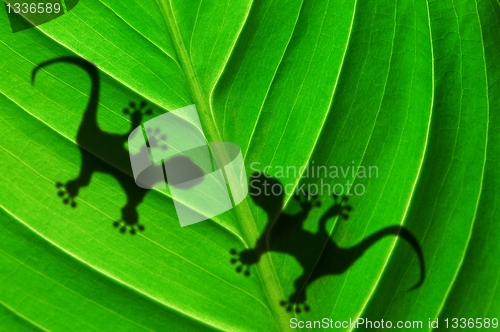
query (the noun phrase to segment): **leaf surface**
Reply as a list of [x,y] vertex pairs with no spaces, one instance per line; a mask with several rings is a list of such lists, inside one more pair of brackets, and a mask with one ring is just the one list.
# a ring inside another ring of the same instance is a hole
[[[373,320],[421,320],[426,330],[428,318],[493,317],[499,313],[499,246],[496,237],[500,218],[499,147],[500,68],[496,62],[500,53],[500,8],[497,0],[416,2],[367,0],[299,1],[183,1],[171,0],[143,1],[87,0],[54,21],[15,34],[11,32],[6,13],[0,10],[0,154],[0,253],[0,324],[10,330],[288,330],[290,318],[347,320],[365,316]],[[278,178],[280,167],[293,167],[297,172],[279,178],[286,189],[283,214],[298,208],[292,192],[313,185],[351,184],[349,203],[353,209],[347,221],[337,217],[327,222],[328,237],[341,247],[351,247],[385,227],[401,224],[417,238],[425,258],[426,276],[422,287],[409,292],[420,276],[418,259],[411,247],[399,237],[386,237],[370,249],[343,273],[321,277],[302,289],[312,310],[306,313],[288,313],[279,303],[295,291],[294,281],[303,274],[313,279],[299,262],[306,260],[317,268],[324,244],[300,235],[320,232],[319,220],[333,203],[331,195],[320,195],[321,207],[316,207],[287,241],[300,252],[296,258],[284,252],[265,253],[246,279],[229,262],[231,249],[253,248],[271,219],[250,197],[232,210],[205,222],[181,228],[168,191],[151,190],[137,210],[146,231],[133,237],[119,233],[111,225],[128,199],[116,179],[108,174],[95,173],[89,186],[80,191],[75,210],[63,205],[54,184],[78,176],[82,160],[75,138],[90,94],[91,81],[81,69],[61,63],[40,71],[33,87],[30,74],[38,63],[61,56],[79,56],[95,64],[100,70],[99,128],[107,132],[126,135],[131,126],[129,117],[121,111],[131,102],[147,101],[156,115],[195,103],[208,141],[234,142],[241,147],[248,176],[258,169]],[[340,178],[306,176],[306,166],[353,167]],[[374,167],[372,177],[351,171],[359,166]]]

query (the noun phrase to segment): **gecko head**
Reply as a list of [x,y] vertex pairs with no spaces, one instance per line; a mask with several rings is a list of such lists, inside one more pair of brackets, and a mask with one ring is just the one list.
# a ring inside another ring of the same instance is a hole
[[268,214],[276,212],[281,212],[284,200],[284,188],[281,182],[275,178],[261,172],[256,172],[251,175],[249,183],[249,194],[256,205],[265,210]]

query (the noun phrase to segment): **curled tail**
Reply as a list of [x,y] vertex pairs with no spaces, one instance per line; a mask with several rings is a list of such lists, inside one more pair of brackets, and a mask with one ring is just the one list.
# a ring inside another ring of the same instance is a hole
[[357,252],[357,256],[360,256],[367,250],[377,242],[383,238],[387,236],[394,236],[401,237],[409,243],[416,253],[418,257],[420,265],[420,280],[409,290],[413,290],[420,287],[422,285],[425,278],[425,266],[423,254],[421,247],[417,240],[412,233],[405,228],[400,226],[390,226],[379,231],[366,238],[362,242],[355,246],[351,248]]
[[38,65],[33,69],[31,77],[32,81],[32,85],[34,85],[36,77],[38,71],[44,68],[53,64],[60,63],[66,63],[70,64],[75,65],[82,69],[90,76],[91,82],[91,91],[88,104],[85,113],[84,118],[84,122],[97,124],[97,109],[99,101],[99,92],[100,88],[99,71],[95,65],[81,58],[69,56],[66,56],[46,61]]

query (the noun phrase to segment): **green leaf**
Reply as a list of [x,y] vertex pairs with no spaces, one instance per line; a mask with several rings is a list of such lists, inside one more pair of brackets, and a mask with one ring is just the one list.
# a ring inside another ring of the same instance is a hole
[[[325,317],[340,321],[359,318],[390,321],[423,321],[423,329],[429,329],[428,320],[452,318],[496,318],[500,310],[500,245],[495,237],[500,230],[500,173],[500,68],[496,62],[500,53],[500,3],[494,0],[447,0],[422,2],[360,1],[187,1],[169,0],[145,1],[87,0],[51,22],[13,34],[5,11],[0,10],[0,179],[0,325],[7,330],[252,330],[288,330],[291,320],[320,320]],[[147,228],[133,237],[111,227],[128,200],[119,180],[131,166],[117,162],[106,141],[101,142],[105,152],[87,151],[115,167],[112,173],[95,172],[89,185],[80,189],[74,209],[62,204],[54,184],[77,178],[83,159],[76,140],[93,84],[83,69],[62,62],[39,71],[32,86],[32,71],[41,62],[65,56],[81,57],[99,67],[100,85],[97,123],[102,132],[127,135],[131,127],[130,117],[121,111],[131,102],[147,101],[155,116],[195,103],[208,141],[236,142],[242,150],[248,177],[258,169],[288,188],[282,204],[271,196],[260,206],[253,195],[232,210],[203,222],[181,229],[169,191],[151,190],[138,207],[139,220]],[[301,189],[337,185],[352,194],[344,205],[353,206],[346,221],[338,209],[328,221],[325,216],[335,205],[330,191],[319,195],[320,208],[295,201],[293,193]],[[375,232],[401,225],[416,238],[424,256],[425,276],[422,286],[410,291],[421,276],[419,257],[404,236],[386,236],[364,251],[356,246]],[[263,253],[245,278],[230,262],[232,248],[243,263],[248,252]],[[331,256],[329,249],[357,247],[363,255],[357,255]],[[271,224],[289,220],[281,238],[267,232]],[[284,299],[299,308],[311,307],[309,312],[288,312],[279,303]],[[325,165],[329,174],[312,177],[310,170]],[[333,167],[339,167],[339,178],[328,176]],[[268,203],[278,212],[274,215],[263,209]],[[278,241],[284,247],[268,252]],[[366,327],[345,327],[346,332]],[[292,296],[296,291],[306,302]]]

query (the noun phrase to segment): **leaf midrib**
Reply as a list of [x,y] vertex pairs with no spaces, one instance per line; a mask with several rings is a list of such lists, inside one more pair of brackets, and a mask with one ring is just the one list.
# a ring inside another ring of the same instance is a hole
[[[120,15],[113,9],[109,6],[102,0],[98,0],[101,4],[107,8],[117,17],[123,22],[129,26],[129,27],[140,35],[166,55],[180,68],[180,64],[178,62],[176,58],[165,49],[143,34],[139,31],[133,26],[129,23]],[[142,4],[142,1],[137,3]]]
[[[48,128],[75,145],[78,144],[73,140],[35,115],[31,113],[20,105],[9,96],[4,93],[0,91],[0,94],[8,99],[17,106],[24,111],[33,118]],[[213,216],[210,220],[214,221],[217,226],[226,231],[239,240],[244,244],[244,241],[239,234],[237,234],[227,227],[221,223],[217,221],[217,216]],[[156,189],[151,189],[151,191],[162,196],[165,196],[169,198],[173,197],[166,192]],[[89,153],[106,163],[108,162],[100,156],[95,154],[91,151],[84,149]],[[114,166],[114,165],[108,164],[113,167],[120,172],[130,177],[132,182],[133,177],[126,173],[121,169]],[[83,94],[84,93],[78,90],[77,91]],[[187,203],[185,204],[190,207]],[[57,77],[53,77],[57,79]]]
[[[153,244],[186,262],[227,284],[244,293],[255,299],[257,302],[261,302],[260,300],[251,294],[239,287],[235,285],[228,282],[195,263],[188,260],[181,255],[171,250],[152,240],[152,239],[141,234],[138,234],[138,236],[142,237]],[[9,151],[2,147],[0,147],[2,149],[13,157],[17,159],[22,163],[50,183],[52,181],[50,179],[37,172],[37,171],[14,155]],[[17,220],[21,222],[21,219],[19,218],[0,204],[0,208]],[[111,219],[111,216],[107,215],[103,211],[92,205],[87,202],[83,201],[83,202],[97,211]],[[53,245],[57,248],[61,248],[57,244],[51,241],[44,237],[41,237],[48,242]],[[81,263],[90,267],[94,266],[87,262],[82,259],[78,258]],[[109,277],[109,275],[105,273],[100,273],[107,277]],[[215,223],[223,228],[225,228],[217,223]],[[36,232],[37,236],[41,233]],[[97,272],[101,272],[100,270],[96,270]],[[27,226],[23,221],[22,223]],[[149,297],[154,299],[153,297],[147,296]],[[114,278],[111,279],[115,280]],[[132,286],[129,287],[133,288]]]
[[[103,276],[121,284],[134,291],[146,297],[159,304],[182,314],[183,316],[191,318],[197,321],[203,322],[203,321],[182,311],[178,308],[172,306],[155,297],[151,294],[143,292],[124,281],[119,280],[98,268],[94,265],[70,253],[61,247],[56,243],[50,240],[27,224],[6,208],[0,204],[0,208],[10,215],[41,238],[51,245],[69,255],[81,264],[94,270]],[[228,282],[216,275],[210,272],[196,264],[186,259],[180,255],[167,249],[151,239],[140,234],[138,234],[147,240],[163,249],[180,258],[190,264],[200,269],[236,289],[248,295],[264,305],[261,300],[237,286]],[[52,128],[32,114],[25,110],[28,114],[40,122],[53,130],[73,143],[75,143],[66,137],[53,128]],[[18,160],[27,167],[31,168],[35,172],[49,182],[53,182],[51,180],[45,177],[30,166],[25,163],[21,160]],[[94,206],[83,201],[86,204],[104,215],[107,215],[105,213]],[[18,159],[18,157],[14,155],[9,151],[2,148],[7,153]],[[224,229],[226,228],[222,225],[216,222],[216,224]],[[15,104],[19,107],[24,110],[20,105],[11,100]],[[111,218],[111,215],[106,217]],[[10,99],[7,95],[6,97]]]
[[[156,0],[160,7],[175,47],[181,66],[182,67],[194,101],[205,124],[205,129],[211,139],[218,141],[222,141],[219,129],[216,123],[212,107],[209,100],[204,94],[197,76],[186,49],[180,33],[170,0]],[[289,318],[287,314],[278,304],[276,297],[277,293],[282,294],[281,286],[278,281],[277,275],[269,255],[263,255],[257,267],[259,273],[259,277],[272,313],[276,321],[276,328],[283,330],[288,326]],[[234,208],[240,227],[246,240],[258,239],[259,235],[255,220],[247,200],[244,201]],[[242,31],[244,24],[240,27],[239,34]],[[271,278],[262,278],[267,275],[271,275]],[[216,79],[220,79],[221,71]]]

